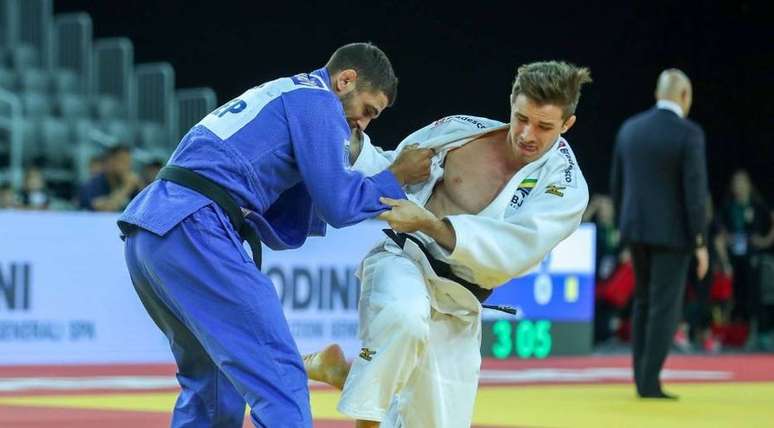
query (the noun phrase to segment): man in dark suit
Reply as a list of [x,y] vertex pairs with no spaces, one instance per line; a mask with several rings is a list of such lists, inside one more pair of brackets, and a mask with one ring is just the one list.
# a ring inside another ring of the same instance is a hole
[[668,69],[661,73],[656,88],[657,106],[628,119],[622,126],[617,136],[611,174],[611,186],[622,240],[630,247],[636,280],[632,329],[633,369],[638,396],[645,398],[676,399],[662,390],[659,376],[679,321],[689,263],[693,253],[698,259],[698,277],[705,276],[708,265],[708,255],[704,237],[706,222],[707,181],[704,134],[699,125],[685,118],[689,111],[692,100],[691,83],[684,73],[676,69]]

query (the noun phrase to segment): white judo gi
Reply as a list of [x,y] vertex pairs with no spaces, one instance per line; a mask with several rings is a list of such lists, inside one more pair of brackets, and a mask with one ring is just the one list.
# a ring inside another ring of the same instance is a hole
[[[359,270],[362,288],[359,306],[359,334],[363,349],[354,360],[338,406],[340,412],[357,419],[382,421],[381,427],[438,428],[470,427],[481,362],[481,305],[473,294],[456,282],[437,276],[417,245],[408,240],[403,249],[388,238],[366,256]],[[434,257],[450,264],[454,273],[461,278],[489,290],[530,271],[562,240],[577,229],[588,201],[588,188],[569,144],[561,136],[544,155],[518,171],[489,205],[479,213],[447,216],[456,233],[456,245],[451,254],[423,233],[414,233]],[[436,150],[427,182],[405,187],[408,198],[422,207],[427,203],[438,180],[443,177],[444,158],[449,151],[494,130],[507,129],[508,124],[472,116],[450,116],[408,135],[394,152],[384,152],[373,146],[366,136],[358,158],[352,167],[368,175],[384,170],[403,147],[413,144]]]

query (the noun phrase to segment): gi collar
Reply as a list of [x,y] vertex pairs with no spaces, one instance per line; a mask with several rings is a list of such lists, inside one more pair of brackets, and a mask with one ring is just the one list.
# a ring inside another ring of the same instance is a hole
[[331,91],[331,86],[330,75],[326,68],[324,67],[313,71],[310,74],[310,76],[320,82],[326,90]]

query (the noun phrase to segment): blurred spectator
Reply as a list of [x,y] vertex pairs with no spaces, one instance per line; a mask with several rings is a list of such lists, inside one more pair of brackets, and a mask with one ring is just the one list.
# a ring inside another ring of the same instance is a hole
[[769,351],[774,351],[774,211],[770,211],[771,226],[768,234],[764,236],[754,236],[751,238],[752,244],[760,250],[757,259],[759,302],[757,314],[757,337],[755,337],[752,346],[757,349]]
[[630,322],[635,283],[635,276],[630,254],[627,249],[621,249],[615,268],[609,276],[598,281],[595,290],[595,342],[629,340],[630,336]]
[[620,244],[620,236],[615,224],[615,216],[613,202],[609,196],[603,195],[595,195],[591,199],[583,217],[583,222],[593,222],[596,227],[596,260],[595,268],[596,274],[594,339],[595,343],[600,343],[615,339],[614,334],[621,324],[621,319],[629,308],[634,286],[634,278],[630,263],[626,260],[621,260],[622,256]]
[[18,201],[16,193],[15,193],[8,183],[2,183],[0,186],[0,209],[12,209],[18,207]]
[[130,150],[124,146],[115,146],[109,150],[105,157],[103,172],[92,178],[83,185],[80,192],[79,201],[80,208],[95,211],[121,211],[138,192],[142,188],[140,178],[132,171],[132,159]]
[[757,306],[755,289],[757,285],[753,262],[753,258],[762,248],[766,244],[771,228],[771,217],[768,209],[761,199],[754,190],[749,174],[744,170],[738,170],[733,174],[730,185],[730,196],[721,213],[721,225],[726,236],[730,260],[733,273],[733,283],[734,305],[732,316],[735,320],[747,322],[751,320]]
[[162,162],[158,160],[154,160],[145,164],[143,167],[141,175],[142,181],[142,189],[148,185],[156,179],[156,177],[163,166]]
[[104,156],[100,154],[93,157],[89,160],[88,168],[89,172],[89,177],[92,178],[98,176],[104,172]]
[[620,251],[620,235],[615,224],[615,219],[613,201],[609,196],[603,195],[595,195],[591,200],[583,216],[583,222],[594,222],[596,226],[596,276],[598,281],[607,279],[612,275],[618,264],[618,260]]
[[26,171],[22,191],[20,192],[21,206],[26,209],[44,210],[48,208],[51,201],[50,191],[48,189],[41,170],[37,167],[32,166]]

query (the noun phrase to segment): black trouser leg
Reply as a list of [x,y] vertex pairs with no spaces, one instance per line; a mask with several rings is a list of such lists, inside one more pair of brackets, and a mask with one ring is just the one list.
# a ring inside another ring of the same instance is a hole
[[635,289],[632,313],[632,366],[637,393],[641,393],[641,386],[642,362],[645,349],[645,341],[647,330],[647,324],[650,292],[650,258],[649,247],[642,245],[632,245],[630,248],[635,276]]
[[656,393],[662,391],[659,377],[674,336],[680,317],[683,300],[687,270],[690,259],[690,252],[684,251],[661,249],[651,249],[650,264],[649,302],[647,312],[647,327],[644,340],[644,350],[640,363],[640,378],[639,387],[642,394]]

